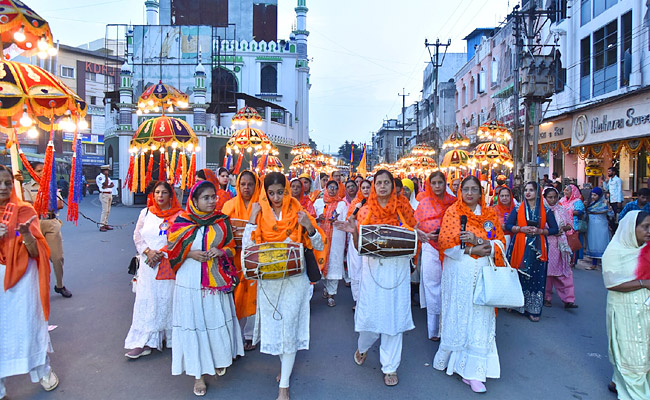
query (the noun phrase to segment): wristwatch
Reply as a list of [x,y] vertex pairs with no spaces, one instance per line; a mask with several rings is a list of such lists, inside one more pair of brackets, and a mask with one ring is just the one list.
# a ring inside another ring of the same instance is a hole
[[484,241],[482,240],[484,239],[478,238],[477,239],[477,245],[482,245]]

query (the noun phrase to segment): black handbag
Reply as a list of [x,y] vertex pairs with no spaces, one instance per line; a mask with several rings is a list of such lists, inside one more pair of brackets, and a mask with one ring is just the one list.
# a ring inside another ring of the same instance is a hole
[[306,270],[308,278],[310,282],[315,283],[319,281],[322,276],[314,253],[312,249],[304,248],[304,256],[306,264]]
[[138,269],[139,269],[139,258],[140,257],[136,256],[132,258],[128,267],[128,274],[133,275],[135,275],[136,274]]

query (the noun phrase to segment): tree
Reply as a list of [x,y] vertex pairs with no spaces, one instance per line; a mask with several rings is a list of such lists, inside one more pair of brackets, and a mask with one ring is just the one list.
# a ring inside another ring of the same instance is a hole
[[313,150],[317,150],[317,143],[310,138],[309,141],[309,147]]
[[353,154],[353,161],[352,166],[354,167],[358,166],[358,164],[362,156],[363,152],[363,144],[355,144],[354,141],[350,142],[346,140],[343,145],[339,146],[338,155],[349,163],[352,146],[354,146]]

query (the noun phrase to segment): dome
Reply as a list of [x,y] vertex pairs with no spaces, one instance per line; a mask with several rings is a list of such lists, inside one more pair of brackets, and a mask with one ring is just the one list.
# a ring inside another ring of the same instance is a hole
[[132,73],[132,68],[128,62],[126,62],[122,65],[121,70],[121,72],[124,73],[128,73],[128,74]]
[[199,62],[195,69],[195,73],[200,74],[205,74],[205,67],[201,64],[203,63]]

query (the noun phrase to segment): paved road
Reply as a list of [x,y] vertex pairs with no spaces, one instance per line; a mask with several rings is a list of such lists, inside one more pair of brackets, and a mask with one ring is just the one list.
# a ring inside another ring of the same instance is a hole
[[[127,266],[135,251],[132,241],[132,233],[139,209],[114,206],[110,220],[114,224],[125,224],[124,228],[102,234],[91,222],[81,219],[77,227],[64,223],[65,284],[73,293],[71,300],[52,293],[51,322],[59,327],[50,333],[55,351],[51,356],[52,365],[62,382],[54,392],[46,393],[26,375],[9,378],[7,384],[9,399],[112,399],[192,399],[193,377],[171,376],[171,353],[169,349],[135,361],[125,359],[123,346],[130,324],[134,296],[130,288]],[[605,323],[605,291],[599,271],[575,270],[578,310],[565,311],[559,299],[554,299],[554,308],[545,308],[541,323],[534,324],[521,316],[500,312],[498,317],[497,342],[501,364],[501,379],[488,381],[484,399],[615,399],[605,388],[612,372],[607,355]],[[293,399],[463,399],[477,396],[456,376],[450,377],[430,366],[438,345],[426,339],[426,316],[424,310],[413,308],[416,329],[405,334],[399,385],[392,388],[384,387],[376,344],[363,367],[358,367],[352,359],[358,337],[354,332],[351,293],[341,285],[336,308],[328,308],[320,295],[322,286],[318,284],[312,304],[310,351],[299,351],[292,379],[291,394]],[[208,398],[275,399],[277,392],[276,376],[279,372],[279,358],[253,351],[234,363],[223,378],[208,378]],[[100,212],[98,196],[85,197],[80,210],[98,220]]]

